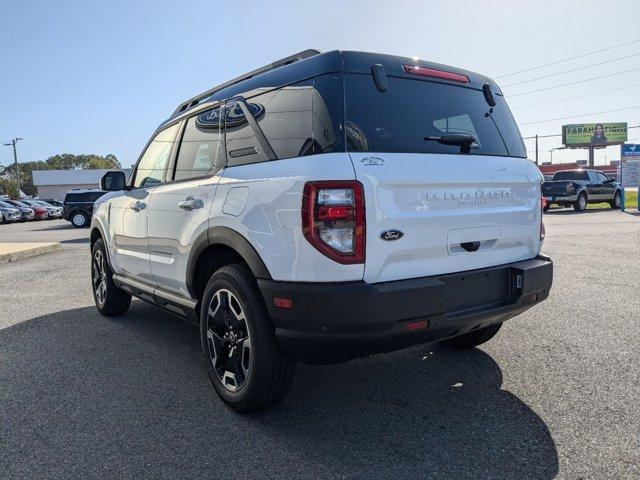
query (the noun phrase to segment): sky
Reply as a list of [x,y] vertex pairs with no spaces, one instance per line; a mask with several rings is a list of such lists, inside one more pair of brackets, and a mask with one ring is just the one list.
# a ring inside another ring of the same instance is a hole
[[[501,86],[524,136],[559,134],[563,123],[626,121],[630,125],[640,125],[640,32],[637,27],[640,10],[639,0],[597,1],[455,1],[287,1],[257,2],[179,1],[64,1],[0,0],[0,139],[3,143],[17,136],[19,161],[37,161],[59,153],[115,154],[125,168],[134,163],[153,131],[182,101],[242,73],[307,48],[357,50],[411,56],[472,70],[493,77]],[[503,75],[629,42],[635,43],[508,77]],[[561,142],[559,137],[539,141],[539,160],[548,162]],[[556,150],[553,162],[586,159],[586,150]],[[596,164],[619,159],[619,146],[596,151]],[[14,159],[10,147],[0,148],[0,164],[6,165]],[[640,141],[640,127],[630,130],[628,139]],[[534,158],[534,142],[526,140],[529,158]]]

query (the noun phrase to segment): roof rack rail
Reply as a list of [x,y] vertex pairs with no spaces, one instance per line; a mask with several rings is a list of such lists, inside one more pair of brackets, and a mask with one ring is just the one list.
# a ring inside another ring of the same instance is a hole
[[312,49],[307,49],[271,63],[235,78],[212,88],[188,100],[181,103],[176,109],[170,117],[174,117],[179,114],[186,111],[195,106],[204,99],[212,95],[216,92],[235,84],[271,70],[311,57],[322,53],[318,50]]

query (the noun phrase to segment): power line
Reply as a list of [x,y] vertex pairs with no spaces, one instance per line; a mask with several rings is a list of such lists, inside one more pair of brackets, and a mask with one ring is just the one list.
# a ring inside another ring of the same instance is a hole
[[601,114],[621,111],[635,109],[639,109],[640,105],[636,106],[622,108],[603,111],[589,113],[576,115],[561,117],[550,119],[520,124],[521,126],[525,126],[542,123],[545,123],[558,120],[562,120],[580,117]]
[[512,110],[516,111],[537,106],[544,105],[561,102],[563,101],[581,98],[593,95],[612,92],[625,89],[636,87],[640,86],[640,83],[636,84],[630,85],[604,90],[598,91],[580,95],[570,97],[566,97],[549,101],[526,105],[513,107]]
[[627,70],[599,76],[593,77],[586,79],[575,81],[544,88],[534,90],[520,93],[516,94],[508,95],[508,98],[511,98],[538,92],[545,91],[566,86],[572,85],[609,77],[640,70],[640,68],[636,68]]
[[588,65],[575,68],[563,71],[542,76],[505,85],[501,86],[504,88],[531,82],[564,74],[576,71],[581,70],[595,66],[606,64],[640,55],[640,53],[635,53],[630,55],[625,56]]
[[523,73],[568,61],[606,51],[640,42],[640,39],[636,39],[638,40],[631,41],[601,49],[592,51],[579,55],[551,62],[541,65],[506,74],[499,76],[493,78],[497,79],[504,78],[522,73]]

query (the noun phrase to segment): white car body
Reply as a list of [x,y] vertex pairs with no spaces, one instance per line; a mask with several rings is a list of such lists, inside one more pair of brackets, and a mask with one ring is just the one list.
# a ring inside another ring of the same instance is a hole
[[[321,343],[332,331],[341,340],[357,332],[366,344],[374,331],[388,331],[403,338],[397,328],[433,328],[433,332],[419,337],[419,341],[449,337],[506,320],[547,297],[551,282],[551,261],[539,255],[542,244],[541,172],[525,157],[521,139],[498,87],[485,77],[462,71],[446,71],[436,64],[401,65],[412,60],[382,56],[393,88],[388,95],[385,70],[372,76],[370,54],[331,52],[325,56],[330,73],[342,67],[350,82],[366,82],[372,98],[391,99],[413,74],[441,75],[433,85],[447,95],[462,91],[480,114],[475,120],[478,132],[509,123],[499,137],[492,131],[477,139],[468,135],[449,135],[449,122],[468,125],[472,117],[452,113],[450,118],[435,120],[424,125],[448,134],[421,140],[405,152],[352,146],[362,141],[366,127],[349,118],[335,130],[331,120],[341,103],[330,104],[332,90],[323,98],[322,81],[342,89],[342,74],[314,73],[322,78],[277,88],[265,88],[253,74],[236,83],[255,82],[238,101],[240,86],[226,96],[208,92],[200,100],[186,102],[157,131],[146,149],[168,165],[159,174],[154,165],[138,163],[126,188],[103,196],[94,205],[91,239],[103,239],[117,287],[176,312],[199,315],[202,287],[196,286],[199,265],[206,260],[208,250],[218,246],[233,250],[233,261],[245,262],[252,271],[283,346],[302,336]],[[354,207],[341,221],[312,219],[311,226],[305,224],[309,215],[321,215],[316,203],[328,188],[319,187],[309,198],[310,185],[324,181],[353,186]],[[198,145],[193,167],[211,159],[211,173],[178,180],[180,153]],[[310,232],[353,246],[353,257],[310,241]],[[218,135],[225,127],[226,149],[219,158],[219,143],[203,145],[185,135]],[[393,124],[368,131],[367,145],[389,141]],[[359,318],[353,325],[335,313],[341,306]],[[389,317],[382,297],[397,305],[397,318]],[[347,129],[348,144],[330,151]],[[294,154],[305,150],[311,136],[316,154]],[[247,155],[267,157],[242,164]],[[368,328],[367,318],[380,322]],[[421,89],[433,84],[414,82]],[[510,135],[509,146],[500,137]],[[223,157],[219,169],[212,166]]]

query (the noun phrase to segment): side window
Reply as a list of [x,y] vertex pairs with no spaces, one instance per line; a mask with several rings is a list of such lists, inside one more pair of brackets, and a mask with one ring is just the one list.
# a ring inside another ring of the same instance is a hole
[[139,188],[151,187],[163,183],[170,158],[172,148],[178,128],[178,123],[162,131],[154,137],[136,166],[135,177],[132,187]]
[[202,112],[188,119],[179,149],[174,180],[182,180],[191,178],[202,177],[215,172],[221,165],[221,143],[220,122],[222,106]]
[[596,172],[596,174],[599,183],[603,183],[609,180],[609,179],[606,175],[601,172]]
[[255,90],[246,95],[246,102],[257,127],[257,132],[245,118],[244,111],[238,102],[227,104],[225,122],[227,161],[229,166],[248,164],[274,159],[284,159],[340,150],[342,142],[342,126],[343,110],[342,83],[340,75],[323,75],[308,80],[274,90],[262,89]]
[[589,183],[596,184],[600,183],[600,181],[597,175],[596,176],[596,172],[591,171],[587,171]]

